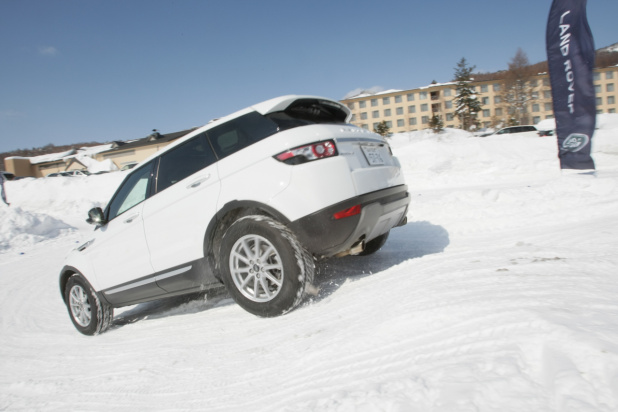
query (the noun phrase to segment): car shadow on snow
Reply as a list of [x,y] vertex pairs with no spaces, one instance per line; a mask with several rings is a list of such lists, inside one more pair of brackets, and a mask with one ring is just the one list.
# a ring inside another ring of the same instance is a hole
[[341,258],[335,258],[320,262],[316,266],[316,274],[314,283],[318,290],[317,295],[310,299],[314,303],[323,299],[335,292],[347,279],[352,278],[356,279],[386,270],[408,260],[424,256],[443,252],[450,242],[448,232],[441,226],[425,221],[410,222],[405,226],[391,230],[387,243],[377,252],[368,256],[349,256]]
[[[347,279],[352,278],[356,279],[386,270],[410,259],[418,258],[423,256],[442,252],[449,244],[448,232],[442,227],[425,221],[419,222],[410,222],[406,226],[392,230],[386,244],[377,252],[369,256],[352,256],[330,259],[317,263],[314,284],[318,290],[316,294],[305,301],[314,303],[320,301],[335,292]],[[202,312],[213,308],[236,304],[223,286],[219,288],[198,293],[167,298],[135,305],[114,316],[113,323],[111,329],[117,329],[129,324],[145,320]]]

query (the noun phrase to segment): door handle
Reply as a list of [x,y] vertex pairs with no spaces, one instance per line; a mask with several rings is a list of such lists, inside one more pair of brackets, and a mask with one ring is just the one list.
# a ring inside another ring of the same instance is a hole
[[197,187],[202,183],[206,181],[210,178],[210,174],[209,174],[202,177],[198,178],[189,185],[187,187],[188,189]]
[[130,223],[134,220],[139,216],[139,212],[128,217],[124,220],[124,223]]

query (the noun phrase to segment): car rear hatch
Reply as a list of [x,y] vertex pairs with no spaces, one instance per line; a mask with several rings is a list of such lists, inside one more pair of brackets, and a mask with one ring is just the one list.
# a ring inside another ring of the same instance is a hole
[[313,125],[315,137],[334,139],[337,147],[338,154],[346,159],[354,181],[357,196],[382,189],[404,184],[399,162],[393,155],[389,145],[383,137],[373,132],[347,123],[351,115],[347,107],[338,102],[314,96],[283,96],[252,107],[278,124],[280,131],[302,126]]
[[357,191],[359,195],[390,187],[404,184],[404,180],[399,162],[393,155],[390,147],[383,137],[367,130],[350,125],[344,125],[337,130],[335,141],[340,155],[347,160]]

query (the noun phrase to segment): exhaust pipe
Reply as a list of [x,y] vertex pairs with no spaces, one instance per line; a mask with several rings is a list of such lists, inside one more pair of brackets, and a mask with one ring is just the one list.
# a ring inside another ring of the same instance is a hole
[[335,255],[335,257],[342,257],[350,255],[356,255],[362,252],[365,248],[365,241],[363,240],[354,245],[348,250],[341,252]]

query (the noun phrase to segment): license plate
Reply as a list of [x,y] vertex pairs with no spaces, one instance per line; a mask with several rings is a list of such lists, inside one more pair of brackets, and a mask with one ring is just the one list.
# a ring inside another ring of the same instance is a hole
[[360,146],[369,164],[373,166],[378,165],[384,165],[385,163],[378,148],[373,146]]

